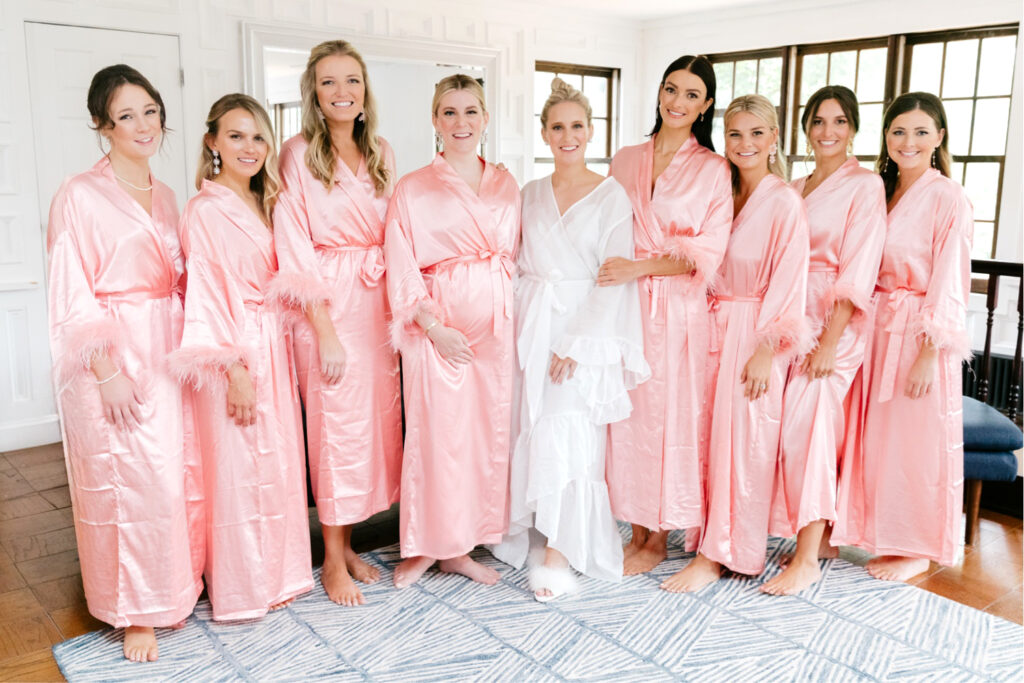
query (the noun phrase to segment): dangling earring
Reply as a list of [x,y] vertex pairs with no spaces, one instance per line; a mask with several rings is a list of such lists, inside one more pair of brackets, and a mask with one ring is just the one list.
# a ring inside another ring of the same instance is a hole
[[320,105],[314,105],[315,110],[318,117],[321,121],[325,120],[325,116],[319,106]]
[[887,169],[889,160],[889,156],[888,156],[887,152],[886,152],[881,165],[881,173],[885,173]]
[[937,152],[937,148],[934,148],[931,157],[931,167],[933,168],[937,168],[937,158],[936,160]]
[[854,144],[853,138],[851,138],[848,142],[847,147],[847,151],[848,155],[853,154]]
[[443,138],[439,132],[435,132],[435,137],[434,135],[435,142],[435,146],[438,151],[443,151]]
[[485,145],[487,142],[487,131],[486,129],[482,132],[481,139],[481,144]]
[[365,123],[365,112],[360,112],[356,120],[361,123]]
[[221,165],[221,161],[219,153],[217,150],[213,150],[213,175],[219,175],[221,171],[220,167]]
[[775,164],[776,158],[777,147],[774,143],[769,150],[769,156],[768,161],[770,166]]
[[809,157],[813,156],[813,148],[809,140],[807,140],[806,143],[806,156]]
[[704,113],[705,112],[701,112],[698,117],[698,121],[701,122],[703,121]]

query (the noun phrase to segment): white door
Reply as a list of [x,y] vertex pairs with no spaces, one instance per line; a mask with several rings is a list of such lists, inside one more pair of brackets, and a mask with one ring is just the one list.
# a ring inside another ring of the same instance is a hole
[[[26,22],[26,43],[33,140],[40,225],[24,226],[23,233],[9,238],[0,262],[0,364],[10,371],[10,381],[0,383],[0,452],[60,441],[51,380],[45,302],[45,236],[50,200],[64,178],[90,168],[102,154],[87,111],[86,96],[93,73],[106,66],[125,62],[142,72],[161,93],[167,113],[167,125],[180,132],[184,125],[178,36]],[[152,161],[154,175],[173,188],[181,205],[187,197],[188,178],[182,132],[166,135],[163,148]]]

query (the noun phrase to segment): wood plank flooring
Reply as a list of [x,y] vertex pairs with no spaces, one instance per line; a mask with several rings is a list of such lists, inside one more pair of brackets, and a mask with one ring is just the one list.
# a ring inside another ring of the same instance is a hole
[[[50,651],[52,644],[106,626],[88,614],[83,594],[61,444],[0,454],[0,680],[31,681],[63,680]],[[1024,623],[1024,589],[1022,549],[1024,527],[1020,519],[983,510],[978,543],[967,550],[961,563],[947,569],[934,564],[928,572],[913,581],[917,586],[1017,623]],[[397,510],[393,508],[355,527],[352,542],[359,552],[396,542],[398,534]],[[322,561],[322,544],[315,512],[311,512],[315,562]],[[857,562],[857,555],[844,551],[844,556]]]

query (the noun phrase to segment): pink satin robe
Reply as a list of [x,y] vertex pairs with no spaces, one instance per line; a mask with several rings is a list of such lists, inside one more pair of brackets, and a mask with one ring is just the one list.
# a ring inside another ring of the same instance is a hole
[[[180,225],[182,246],[188,260],[188,288],[185,305],[185,324],[181,348],[172,355],[172,367],[196,386],[196,414],[208,509],[206,583],[215,620],[259,618],[273,605],[312,589],[310,543],[299,408],[288,327],[276,302],[265,300],[267,285],[277,270],[272,233],[232,190],[214,182],[204,181],[200,193],[187,203]],[[239,361],[247,366],[256,392],[256,424],[240,426],[227,413],[227,369]]]
[[[911,186],[890,213],[878,284],[874,326],[863,369],[850,393],[862,413],[862,427],[847,437],[841,470],[838,519],[832,537],[833,545],[856,545],[876,554],[926,558],[945,565],[954,564],[960,541],[963,484],[962,359],[971,356],[965,321],[970,279],[970,248],[973,235],[973,210],[961,186],[931,168]],[[940,350],[934,383],[929,394],[915,400],[904,395],[907,377],[925,337]]]
[[611,426],[607,464],[607,478],[612,509],[617,518],[652,529],[677,529],[701,526],[703,519],[703,449],[700,443],[706,387],[706,366],[711,332],[705,290],[723,258],[732,221],[731,177],[727,161],[690,138],[677,152],[652,189],[654,140],[620,150],[613,159],[610,173],[623,185],[633,204],[636,259],[668,255],[694,264],[697,270],[691,275],[644,277],[638,281],[643,322],[644,355],[651,368],[652,378],[629,393],[634,409],[630,417]]
[[[463,555],[477,545],[498,543],[507,529],[512,385],[514,368],[512,278],[520,229],[521,198],[513,176],[487,163],[476,195],[440,154],[431,164],[401,178],[388,209],[385,249],[395,345],[402,353],[406,422],[400,515],[400,547],[402,557],[424,556],[442,560]],[[443,359],[413,319],[422,311],[428,311],[442,323],[464,333],[475,356],[470,364],[454,366]]]
[[[47,237],[49,260],[48,308],[55,389],[61,422],[84,591],[91,615],[116,627],[135,626],[168,627],[190,615],[202,589],[202,525],[201,474],[195,449],[185,448],[186,430],[182,389],[166,369],[166,357],[181,341],[182,307],[179,285],[183,283],[184,264],[176,230],[178,214],[173,191],[154,180],[152,217],[117,184],[106,156],[90,170],[65,180],[52,201]],[[129,431],[120,431],[104,418],[98,387],[89,366],[95,354],[105,354],[140,388],[142,423]]]
[[[710,419],[706,483],[707,511],[699,552],[737,573],[758,575],[764,567],[773,487],[778,454],[783,393],[790,360],[809,346],[810,332],[804,316],[810,246],[804,200],[778,176],[768,175],[759,183],[735,219],[726,254],[711,301],[715,329],[710,360]],[[765,342],[775,350],[766,394],[753,401],[744,396],[743,370],[758,346]]]
[[[343,380],[332,386],[322,380],[317,336],[305,316],[295,324],[295,359],[305,411],[310,475],[320,523],[327,525],[348,525],[364,520],[398,501],[402,453],[401,392],[397,353],[391,348],[388,327],[390,318],[383,261],[384,221],[390,192],[378,197],[363,160],[356,175],[340,160],[330,192],[309,170],[303,158],[308,145],[300,135],[282,145],[279,168],[284,186],[274,212],[275,241],[280,271],[270,287],[275,297],[302,308],[317,302],[329,302],[328,312],[347,355]],[[394,174],[394,155],[388,143],[381,141],[387,168]]]
[[[845,397],[863,360],[865,346],[870,327],[871,303],[885,236],[886,221],[884,188],[880,177],[851,158],[805,198],[810,232],[810,261],[806,312],[816,342],[837,303],[847,299],[854,305],[854,313],[838,341],[834,373],[818,380],[800,372],[798,358],[791,369],[783,400],[781,446],[770,534],[789,537],[809,523],[820,519],[836,521],[837,465],[846,425]],[[796,192],[803,194],[806,177],[791,183]]]

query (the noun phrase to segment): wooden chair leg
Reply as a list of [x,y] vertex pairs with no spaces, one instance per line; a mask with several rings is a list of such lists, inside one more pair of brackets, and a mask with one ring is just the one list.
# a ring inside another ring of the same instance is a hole
[[966,536],[965,541],[967,545],[973,545],[977,537],[979,526],[979,520],[980,502],[982,490],[982,481],[970,479],[966,482]]

